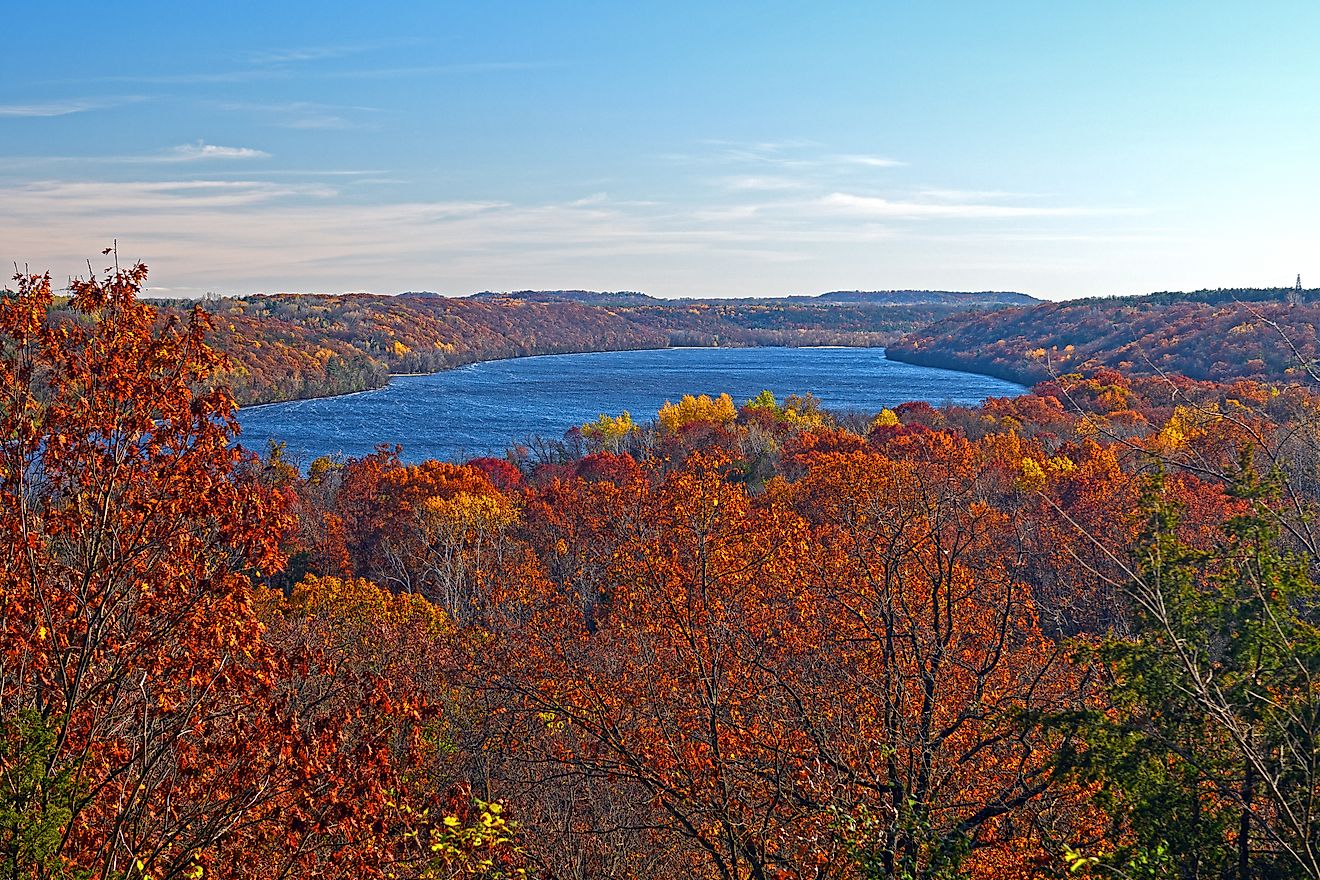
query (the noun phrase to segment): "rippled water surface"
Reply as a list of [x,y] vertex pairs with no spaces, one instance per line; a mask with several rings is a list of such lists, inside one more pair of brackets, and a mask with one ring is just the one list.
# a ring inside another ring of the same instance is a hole
[[305,463],[320,455],[362,456],[381,443],[402,444],[407,462],[432,458],[458,460],[485,454],[502,454],[508,445],[536,435],[557,438],[574,425],[628,409],[637,421],[649,420],[666,400],[677,400],[684,394],[729,392],[739,404],[768,388],[781,400],[788,394],[813,392],[829,410],[874,412],[910,400],[971,405],[991,396],[1014,396],[1025,389],[1000,379],[885,360],[882,349],[828,348],[692,348],[547,356],[488,362],[425,376],[396,376],[386,388],[352,395],[247,408],[239,413],[245,447],[262,451],[270,439],[286,443],[289,454]]

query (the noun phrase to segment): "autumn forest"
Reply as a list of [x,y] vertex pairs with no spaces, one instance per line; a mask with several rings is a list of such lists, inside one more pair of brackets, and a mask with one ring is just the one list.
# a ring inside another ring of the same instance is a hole
[[[1318,622],[1320,399],[1286,306],[1227,304],[1232,316],[1196,323],[1174,302],[1183,348],[1250,311],[1256,321],[1228,337],[1290,367],[1270,373],[1247,360],[1209,376],[1058,362],[1027,395],[966,407],[903,404],[864,421],[825,413],[811,397],[683,397],[644,422],[611,415],[579,428],[577,452],[546,461],[495,458],[404,465],[393,447],[357,460],[316,459],[305,469],[236,442],[235,399],[254,370],[212,344],[230,319],[210,306],[158,308],[140,297],[147,269],[140,265],[77,281],[58,299],[47,276],[20,276],[0,302],[0,852],[0,872],[11,878],[751,878],[1320,877],[1320,633]],[[250,310],[321,308],[323,303],[273,300],[234,316],[303,354],[285,316],[260,325]],[[959,328],[1027,320],[1046,305],[948,317]],[[568,309],[566,322],[588,305],[528,301],[471,308]],[[901,344],[922,351],[941,325]],[[1040,370],[1033,339],[1019,359]]]

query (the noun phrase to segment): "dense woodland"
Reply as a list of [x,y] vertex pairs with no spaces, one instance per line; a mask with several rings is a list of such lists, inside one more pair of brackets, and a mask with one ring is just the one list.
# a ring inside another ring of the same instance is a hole
[[[640,294],[559,291],[489,294],[455,299],[421,292],[399,295],[264,295],[207,301],[204,306],[214,318],[207,340],[230,357],[224,376],[241,405],[350,392],[383,386],[391,373],[430,372],[478,361],[530,355],[675,346],[822,345],[880,346],[911,330],[964,309],[990,309],[1032,300],[1020,294],[901,291],[831,294],[775,300],[661,300]],[[192,305],[180,302],[165,304],[164,314],[182,318]]]
[[1320,289],[1234,289],[1186,293],[1156,293],[1147,296],[1073,300],[986,313],[956,315],[905,336],[887,347],[887,356],[907,362],[983,372],[1029,385],[1060,373],[1112,368],[1131,375],[1175,374],[1218,382],[1242,378],[1283,383],[1307,377],[1312,361],[1320,355]]
[[[234,397],[206,310],[163,316],[138,298],[144,268],[74,283],[71,302],[53,310],[49,278],[25,277],[0,305],[0,726],[0,873],[15,878],[815,878],[1320,878],[1320,641],[1317,607],[1320,399],[1305,385],[1127,375],[1113,370],[1061,375],[1023,396],[968,408],[910,404],[841,422],[807,398],[683,398],[646,423],[604,415],[558,445],[463,463],[402,464],[393,448],[356,461],[315,460],[306,473],[235,444]],[[313,300],[255,300],[273,311]]]

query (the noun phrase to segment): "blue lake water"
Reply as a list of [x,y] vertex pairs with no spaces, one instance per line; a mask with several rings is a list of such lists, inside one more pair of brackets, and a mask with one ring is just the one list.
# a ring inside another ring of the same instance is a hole
[[321,455],[363,456],[380,443],[401,444],[406,462],[430,459],[462,460],[479,455],[501,455],[510,444],[535,436],[558,438],[570,427],[627,409],[637,422],[649,421],[667,400],[676,401],[684,394],[730,394],[739,405],[767,388],[778,397],[811,392],[830,410],[872,413],[908,401],[965,404],[1023,393],[1022,386],[994,378],[885,360],[882,348],[678,348],[674,349],[545,356],[487,362],[424,376],[399,376],[383,389],[338,397],[264,405],[239,411],[244,446],[263,452],[269,439],[285,443],[290,456],[304,464]]

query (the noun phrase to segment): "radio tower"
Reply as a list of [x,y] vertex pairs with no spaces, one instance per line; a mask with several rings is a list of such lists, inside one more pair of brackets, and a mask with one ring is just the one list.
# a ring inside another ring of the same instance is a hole
[[1298,273],[1294,287],[1287,292],[1286,301],[1289,305],[1295,305],[1300,304],[1302,296],[1302,284],[1300,275]]

